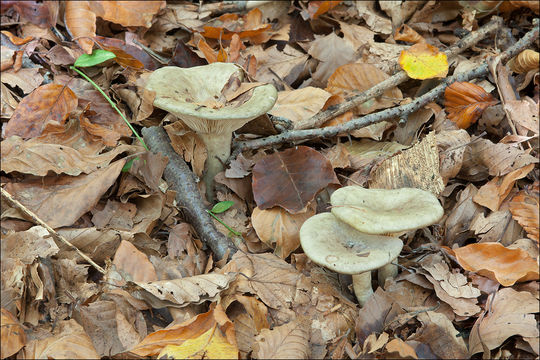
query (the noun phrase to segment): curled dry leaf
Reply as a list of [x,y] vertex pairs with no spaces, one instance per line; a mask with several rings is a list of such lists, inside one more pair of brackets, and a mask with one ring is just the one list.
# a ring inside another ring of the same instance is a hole
[[509,209],[512,214],[512,216],[526,231],[528,237],[539,242],[539,216],[538,209],[540,208],[539,199],[539,187],[537,182],[530,189],[526,189],[521,191],[513,197],[509,204]]
[[534,280],[538,280],[539,274],[538,265],[536,261],[529,256],[527,252],[521,249],[511,249],[504,247],[501,243],[486,242],[473,244],[452,250],[462,268],[466,270],[475,272],[490,279],[498,281],[502,286],[511,286],[517,282]]
[[316,19],[316,18],[332,9],[341,3],[341,1],[329,1],[325,0],[327,1],[310,1],[308,4],[308,9],[301,12],[304,13],[306,10],[308,14],[310,19]]
[[219,293],[228,288],[230,282],[236,277],[236,273],[218,274],[212,273],[171,280],[165,280],[143,283],[145,282],[130,282],[132,295],[137,298],[145,301],[155,308],[161,308],[169,306],[174,307],[183,307],[192,304],[199,304],[205,301],[214,301]]
[[91,9],[89,1],[71,1],[66,3],[64,20],[66,27],[72,38],[76,40],[85,53],[91,54],[94,43],[93,39],[96,35],[96,14]]
[[401,52],[399,59],[399,64],[409,77],[415,79],[420,79],[441,78],[446,76],[448,72],[448,63],[446,54],[442,53],[435,47],[423,42],[414,45],[410,48]]
[[32,138],[41,135],[48,125],[54,128],[62,126],[66,120],[70,112],[74,111],[78,105],[77,97],[69,87],[57,84],[48,84],[39,87],[21,101],[15,110],[11,118],[5,126],[4,138],[14,135],[18,135],[24,139]]
[[253,172],[253,192],[255,201],[261,210],[269,209],[274,206],[280,206],[292,214],[301,212],[320,190],[333,183],[339,184],[330,162],[320,153],[306,146],[300,146],[265,156],[254,165]]
[[515,57],[508,61],[507,66],[513,71],[520,74],[525,73],[531,70],[538,69],[540,60],[540,53],[534,50],[526,49],[519,54]]
[[450,119],[457,124],[459,128],[466,129],[478,120],[482,113],[487,107],[497,104],[498,102],[493,96],[489,94],[480,86],[467,82],[455,82],[445,89],[445,103],[446,111]]
[[162,0],[157,1],[90,1],[90,8],[96,15],[105,20],[120,24],[125,27],[139,26],[149,28],[152,24],[153,17],[162,9],[166,6],[166,1]]
[[[393,357],[419,359],[413,347],[406,343],[402,340],[396,337],[387,343],[385,348],[387,353]],[[397,353],[398,356],[392,355],[392,353]]]
[[315,206],[308,206],[305,212],[295,214],[291,214],[281,207],[275,207],[270,209],[264,210],[259,209],[258,207],[254,209],[251,219],[253,227],[262,242],[274,249],[274,254],[283,259],[287,258],[289,254],[298,248],[300,244],[299,233],[300,228],[305,221],[310,217],[314,215],[316,211]]
[[254,8],[241,18],[236,14],[225,14],[203,26],[202,35],[207,38],[227,40],[231,40],[233,35],[236,34],[242,39],[249,39],[252,44],[260,44],[266,42],[271,36],[269,32],[271,28],[271,24],[267,24],[263,23],[263,14],[258,8]]
[[399,41],[397,40],[415,43],[425,42],[425,39],[413,29],[409,26],[406,24],[402,24],[399,28],[395,30],[394,39],[394,40]]

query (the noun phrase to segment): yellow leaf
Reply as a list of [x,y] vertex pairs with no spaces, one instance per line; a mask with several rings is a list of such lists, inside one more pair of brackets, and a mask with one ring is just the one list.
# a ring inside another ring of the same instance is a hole
[[448,65],[447,56],[443,53],[439,52],[437,48],[426,43],[419,43],[414,45],[408,50],[402,51],[399,59],[399,63],[402,69],[406,71],[408,76],[415,79],[427,79],[446,76],[448,72]]
[[177,359],[238,359],[238,350],[236,346],[229,343],[217,327],[217,323],[214,326],[198,337],[193,339],[186,340],[182,345],[168,345],[163,348],[158,357],[159,359],[163,358],[168,359],[172,358]]

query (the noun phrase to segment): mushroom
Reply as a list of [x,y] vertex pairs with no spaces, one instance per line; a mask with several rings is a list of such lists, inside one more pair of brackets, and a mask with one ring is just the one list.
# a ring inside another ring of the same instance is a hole
[[371,271],[382,267],[388,264],[399,255],[404,244],[399,238],[387,236],[366,234],[357,230],[336,218],[332,213],[322,213],[312,217],[305,221],[300,230],[300,241],[305,254],[315,263],[342,274],[352,274],[353,289],[359,303],[362,307],[373,293],[371,282]]
[[169,66],[158,69],[151,74],[146,85],[147,89],[155,92],[154,106],[167,111],[179,118],[191,129],[199,135],[205,144],[208,154],[203,177],[206,187],[207,200],[212,201],[214,196],[213,183],[214,176],[224,169],[224,163],[230,155],[231,148],[232,132],[236,130],[248,122],[265,113],[272,108],[277,98],[277,92],[273,85],[265,84],[253,87],[251,95],[247,100],[223,104],[225,96],[224,92],[226,85],[243,80],[244,74],[243,69],[232,63],[213,63],[208,65],[186,68]]
[[[347,186],[337,190],[331,195],[332,213],[337,218],[353,227],[357,230],[369,234],[384,234],[398,237],[407,231],[422,228],[433,224],[442,218],[444,211],[436,196],[430,192],[424,190],[413,188],[387,189],[366,189],[359,186]],[[379,270],[378,275],[379,285],[383,286],[387,278],[396,276],[398,271],[397,266],[392,263]]]

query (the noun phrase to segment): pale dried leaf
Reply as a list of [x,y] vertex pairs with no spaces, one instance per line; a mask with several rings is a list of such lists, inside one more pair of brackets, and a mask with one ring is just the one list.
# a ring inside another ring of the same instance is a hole
[[268,112],[275,116],[279,116],[290,120],[294,123],[303,119],[306,119],[316,114],[321,110],[331,94],[322,89],[309,86],[304,88],[295,90],[281,91],[278,94],[278,98],[273,108]]
[[297,319],[286,324],[276,327],[272,330],[266,329],[262,329],[260,334],[256,338],[254,346],[254,357],[258,359],[275,359],[290,358],[305,359],[310,357],[309,342],[309,320],[305,317],[298,317]]

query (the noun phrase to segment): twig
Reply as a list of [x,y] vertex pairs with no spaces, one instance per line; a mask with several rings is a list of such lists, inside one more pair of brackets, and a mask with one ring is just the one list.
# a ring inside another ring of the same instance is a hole
[[192,172],[182,158],[175,152],[170,144],[170,140],[162,127],[154,127],[142,128],[143,137],[150,148],[155,154],[159,152],[168,157],[169,161],[164,171],[164,177],[171,186],[177,193],[176,200],[179,206],[183,209],[186,216],[203,242],[209,246],[219,259],[223,258],[227,253],[231,256],[236,252],[236,248],[227,237],[217,230],[212,220],[206,211],[202,198],[197,187],[195,177]]
[[[487,75],[489,66],[485,63],[478,67],[464,73],[457,74],[445,79],[442,83],[425,94],[417,98],[410,103],[367,115],[359,118],[353,119],[346,123],[318,129],[295,130],[264,138],[240,142],[235,143],[231,158],[236,157],[241,151],[276,145],[286,142],[290,142],[313,139],[314,138],[326,138],[336,136],[339,134],[346,133],[386,120],[397,118],[405,119],[410,114],[436,98],[443,93],[447,86],[457,81],[461,82]],[[533,19],[533,29],[531,30],[516,43],[500,54],[501,60],[505,60],[513,56],[529,46],[539,36],[538,22],[538,18]]]
[[[345,102],[325,111],[315,115],[310,118],[300,121],[295,124],[295,129],[299,130],[304,129],[316,128],[320,126],[325,122],[352,109],[370,99],[381,95],[385,91],[398,85],[409,79],[405,71],[401,70],[394,75],[363,92],[350,98]],[[477,43],[488,35],[502,25],[502,18],[494,16],[491,21],[482,27],[468,35],[449,48],[444,52],[449,58],[458,54]]]
[[2,197],[7,201],[9,205],[17,209],[27,216],[35,223],[45,228],[50,234],[54,239],[63,243],[72,249],[98,271],[103,274],[106,274],[106,271],[65,238],[57,233],[57,232],[30,210],[23,205],[18,201],[11,196],[4,188],[0,188]]

